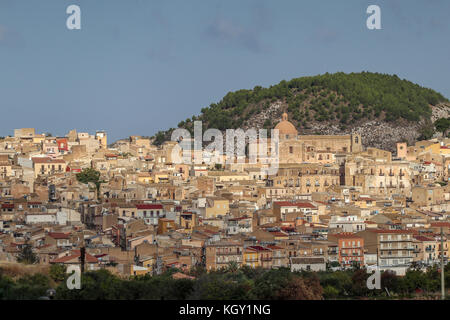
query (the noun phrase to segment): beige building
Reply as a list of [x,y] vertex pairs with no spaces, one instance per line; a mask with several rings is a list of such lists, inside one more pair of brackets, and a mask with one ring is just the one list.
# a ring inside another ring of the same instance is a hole
[[46,157],[39,157],[37,158],[32,158],[34,173],[35,177],[38,177],[40,175],[48,175],[53,174],[62,173],[66,172],[67,165],[65,161],[61,159],[54,159]]
[[424,206],[429,206],[441,204],[445,202],[444,191],[443,187],[433,186],[415,186],[412,190],[412,199],[415,204],[421,207]]
[[226,241],[222,241],[217,243],[212,244],[205,247],[205,256],[206,268],[208,271],[213,270],[217,270],[222,268],[226,268],[232,262],[236,263],[239,266],[241,266],[243,262],[243,248],[242,244],[233,242]]

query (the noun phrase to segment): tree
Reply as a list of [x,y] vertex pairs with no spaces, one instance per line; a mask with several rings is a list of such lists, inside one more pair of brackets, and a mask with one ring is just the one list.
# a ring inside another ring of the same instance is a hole
[[52,264],[50,268],[49,274],[52,279],[57,282],[59,282],[64,281],[64,280],[66,276],[66,266],[61,264]]
[[277,294],[277,298],[284,300],[323,300],[322,293],[323,291],[318,280],[310,278],[311,279],[305,279],[296,275],[287,285],[279,290]]
[[76,177],[78,181],[82,183],[87,184],[90,182],[95,184],[97,192],[97,197],[99,197],[100,187],[100,185],[102,181],[100,181],[100,177],[101,173],[98,171],[92,168],[86,168],[82,170],[82,172],[76,174]]
[[450,117],[448,118],[441,118],[437,120],[434,124],[435,127],[437,131],[441,132],[445,138],[447,135],[447,133],[450,128]]
[[420,128],[420,135],[418,139],[420,141],[424,140],[428,140],[432,138],[434,133],[433,127],[428,124],[426,124]]
[[36,300],[45,295],[47,291],[50,287],[50,279],[46,276],[42,274],[35,274],[33,275],[26,275],[15,281],[9,291],[9,297],[6,297],[6,299],[17,300]]
[[27,241],[22,248],[17,259],[18,262],[26,264],[34,264],[39,262],[39,259],[35,253],[33,252],[32,247]]

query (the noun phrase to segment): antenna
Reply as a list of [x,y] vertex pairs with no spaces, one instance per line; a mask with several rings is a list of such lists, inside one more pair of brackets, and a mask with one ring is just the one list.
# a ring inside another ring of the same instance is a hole
[[80,261],[81,269],[81,273],[84,273],[85,259],[85,248],[84,246],[80,248]]

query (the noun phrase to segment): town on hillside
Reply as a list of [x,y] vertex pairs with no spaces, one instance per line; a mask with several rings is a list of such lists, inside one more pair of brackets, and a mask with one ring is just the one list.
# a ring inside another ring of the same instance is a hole
[[106,269],[119,276],[158,275],[172,269],[177,269],[177,277],[189,277],[188,271],[199,266],[210,272],[233,265],[269,269],[286,267],[293,271],[340,270],[357,266],[373,269],[391,270],[401,277],[413,265],[425,268],[448,260],[450,253],[450,139],[442,137],[419,141],[412,145],[400,141],[395,152],[364,146],[360,134],[339,135],[302,135],[289,120],[286,113],[275,127],[279,133],[279,165],[276,174],[263,174],[263,163],[244,162],[220,164],[205,158],[201,163],[177,163],[172,160],[175,142],[166,142],[156,147],[151,137],[131,136],[108,146],[106,131],[98,131],[94,135],[74,130],[61,137],[38,133],[32,128],[15,129],[14,135],[0,139],[0,263],[16,263],[30,258],[34,264],[46,265],[83,266],[83,271]]

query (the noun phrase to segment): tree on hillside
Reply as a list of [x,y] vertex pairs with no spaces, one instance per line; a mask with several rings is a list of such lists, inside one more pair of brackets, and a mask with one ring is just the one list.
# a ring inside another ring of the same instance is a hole
[[305,279],[301,277],[296,276],[284,287],[277,292],[277,298],[281,300],[323,300],[323,290],[319,283],[318,279]]
[[437,131],[442,133],[444,137],[447,137],[447,133],[450,128],[450,117],[448,118],[441,118],[434,123],[434,125]]
[[430,122],[428,121],[419,129],[420,135],[418,138],[419,141],[428,140],[432,138],[434,133],[434,130]]
[[35,253],[33,252],[32,247],[27,241],[22,248],[18,256],[17,261],[21,263],[28,264],[34,264],[39,262],[39,259]]
[[55,281],[60,282],[64,280],[66,276],[66,266],[62,264],[52,264],[50,268],[49,273],[50,277]]

